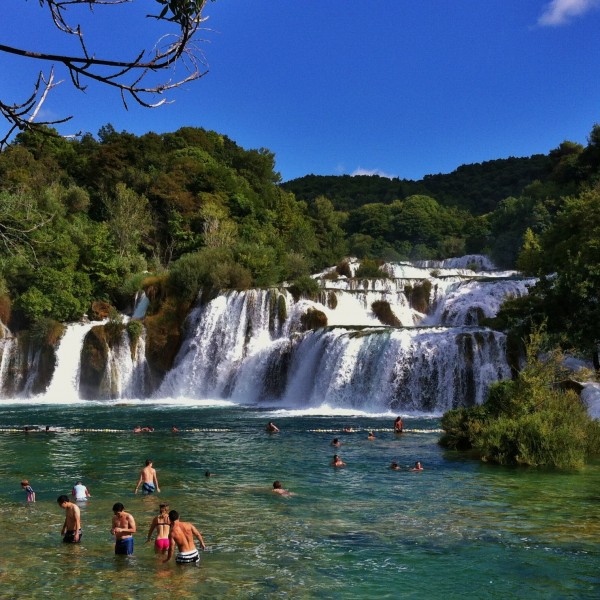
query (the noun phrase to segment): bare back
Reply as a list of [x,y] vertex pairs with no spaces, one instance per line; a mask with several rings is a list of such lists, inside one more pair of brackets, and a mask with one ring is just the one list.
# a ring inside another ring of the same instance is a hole
[[171,529],[170,537],[177,545],[179,552],[188,552],[196,549],[194,541],[194,536],[196,536],[204,549],[205,546],[201,535],[198,531],[191,523],[177,521],[173,525]]

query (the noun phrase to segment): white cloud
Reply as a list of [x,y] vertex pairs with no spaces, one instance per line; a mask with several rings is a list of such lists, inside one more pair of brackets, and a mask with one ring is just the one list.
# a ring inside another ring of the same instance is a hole
[[378,169],[365,169],[361,167],[356,168],[351,174],[351,176],[357,176],[361,175],[372,176],[376,175],[382,177],[394,180],[395,176],[386,173]]
[[559,26],[567,23],[570,18],[580,16],[596,7],[600,4],[599,0],[553,0],[547,4],[544,11],[538,20],[538,25],[543,26]]

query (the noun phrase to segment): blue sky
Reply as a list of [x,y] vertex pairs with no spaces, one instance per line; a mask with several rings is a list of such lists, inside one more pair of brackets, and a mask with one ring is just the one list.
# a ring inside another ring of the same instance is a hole
[[[67,80],[51,92],[43,107],[43,118],[75,116],[59,130],[66,135],[80,131],[96,133],[104,123],[136,134],[173,131],[182,126],[198,126],[224,133],[245,148],[267,148],[276,154],[276,167],[285,181],[308,174],[344,174],[371,173],[417,180],[427,174],[450,172],[460,165],[499,158],[546,153],[566,139],[585,144],[592,127],[600,118],[600,0],[372,0],[367,3],[356,0],[219,0],[206,6],[202,48],[210,70],[204,78],[170,94],[171,104],[151,110],[132,105],[125,111],[118,93],[92,83],[84,93],[73,90]],[[151,0],[135,0],[130,7],[97,8],[92,17],[85,15],[85,31],[99,58],[116,58],[125,51],[130,55],[157,37],[146,19],[133,19],[133,5],[153,9]],[[36,0],[3,0],[4,15],[0,27],[0,43],[53,52],[77,50],[52,32],[47,13]],[[25,98],[38,71],[49,66],[0,54],[0,93],[4,102]]]

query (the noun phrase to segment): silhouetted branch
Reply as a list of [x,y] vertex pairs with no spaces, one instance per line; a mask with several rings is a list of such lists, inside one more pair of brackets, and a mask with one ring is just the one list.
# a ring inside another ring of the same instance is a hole
[[[20,57],[62,65],[66,68],[73,86],[82,91],[86,89],[86,80],[93,80],[118,89],[126,109],[128,97],[146,108],[155,108],[167,102],[166,98],[156,99],[165,93],[202,77],[207,71],[200,67],[206,63],[195,38],[205,19],[201,14],[207,0],[153,0],[161,6],[159,14],[146,14],[146,18],[177,25],[177,33],[163,35],[151,50],[143,49],[138,51],[133,58],[124,60],[112,60],[97,57],[86,45],[80,24],[73,25],[66,19],[67,9],[75,5],[86,5],[91,10],[100,5],[111,6],[133,2],[135,0],[38,0],[41,7],[48,6],[53,24],[60,32],[78,37],[81,53],[77,55],[34,51],[0,43],[0,52]],[[16,130],[30,129],[40,125],[58,124],[67,121],[70,117],[44,122],[34,122],[49,92],[61,82],[54,82],[54,66],[47,79],[40,72],[30,97],[21,103],[7,104],[0,101],[0,113],[9,124],[9,131],[0,138],[0,149],[5,145]],[[147,75],[172,69],[179,64],[183,65],[186,72],[183,77],[167,80],[157,84],[146,83]]]

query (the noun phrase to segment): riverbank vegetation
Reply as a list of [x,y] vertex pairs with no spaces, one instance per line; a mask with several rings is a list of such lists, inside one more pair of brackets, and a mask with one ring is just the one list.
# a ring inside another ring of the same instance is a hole
[[562,366],[562,356],[557,352],[542,356],[543,338],[540,330],[531,334],[527,347],[527,360],[525,366],[514,380],[497,382],[490,388],[487,400],[480,406],[454,409],[446,413],[442,420],[443,433],[439,444],[449,449],[469,451],[483,460],[506,465],[523,465],[553,467],[564,469],[578,469],[591,457],[600,455],[600,421],[591,419],[577,392],[569,387],[568,373]]

